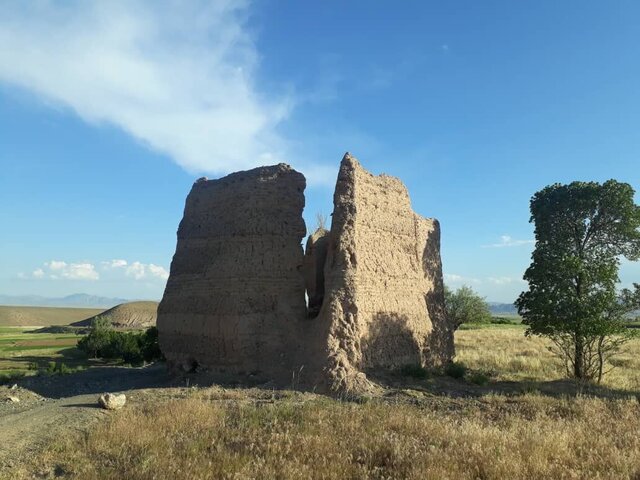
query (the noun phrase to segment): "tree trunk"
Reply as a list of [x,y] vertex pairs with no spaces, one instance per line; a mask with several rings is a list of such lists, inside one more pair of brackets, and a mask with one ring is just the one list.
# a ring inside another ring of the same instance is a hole
[[598,374],[597,383],[600,384],[602,379],[605,360],[604,356],[603,345],[605,340],[605,336],[600,336],[598,343]]
[[584,378],[584,369],[583,371],[584,364],[584,339],[580,336],[576,334],[575,343],[574,370],[574,377],[581,380]]

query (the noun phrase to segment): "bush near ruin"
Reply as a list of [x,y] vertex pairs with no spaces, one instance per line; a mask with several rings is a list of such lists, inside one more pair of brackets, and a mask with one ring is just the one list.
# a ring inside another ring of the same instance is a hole
[[78,349],[82,351],[90,358],[102,358],[112,360],[121,360],[128,364],[137,365],[161,359],[162,355],[158,342],[158,332],[156,327],[151,327],[142,332],[130,332],[113,330],[108,322],[97,318],[93,323],[88,334],[78,342]]

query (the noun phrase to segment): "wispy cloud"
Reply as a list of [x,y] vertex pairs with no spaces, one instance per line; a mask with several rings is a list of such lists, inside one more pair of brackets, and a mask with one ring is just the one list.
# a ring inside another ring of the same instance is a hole
[[245,24],[248,3],[244,1],[218,0],[213,2],[131,1],[122,2],[0,2],[0,81],[31,91],[50,103],[68,108],[88,122],[115,125],[153,149],[169,156],[188,171],[218,174],[282,160],[286,144],[276,131],[276,126],[290,114],[292,98],[258,90],[256,78],[259,55]]
[[479,278],[471,277],[455,274],[444,273],[444,279],[447,283],[457,285],[478,285],[483,284],[502,285],[523,284],[527,283],[519,277],[503,276],[496,277],[492,276]]
[[527,245],[531,245],[535,244],[535,240],[521,240],[515,239],[508,235],[502,235],[500,238],[500,242],[492,244],[487,245],[483,245],[484,248],[494,248],[513,247]]
[[164,267],[151,263],[147,264],[137,261],[132,262],[130,263],[122,259],[116,259],[108,261],[102,262],[103,268],[109,270],[120,269],[124,272],[126,276],[132,277],[137,280],[152,278],[167,280],[169,276],[169,272]]
[[526,281],[520,278],[511,277],[505,276],[500,277],[488,277],[487,280],[491,283],[497,285],[520,284],[526,284]]
[[481,283],[481,280],[477,278],[462,276],[463,275],[444,273],[444,280],[449,283],[458,284],[477,284]]
[[167,281],[169,274],[168,270],[162,266],[151,263],[144,263],[137,261],[129,262],[123,258],[99,262],[100,272],[92,262],[80,262],[76,263],[57,260],[46,262],[40,267],[27,274],[23,272],[17,274],[19,279],[27,279],[76,280],[84,280],[95,281],[102,278],[100,271],[108,279],[112,279],[129,277],[135,280]]

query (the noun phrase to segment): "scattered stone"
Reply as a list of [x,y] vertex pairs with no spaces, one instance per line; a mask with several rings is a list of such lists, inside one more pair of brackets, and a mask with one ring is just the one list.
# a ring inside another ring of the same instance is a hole
[[13,396],[8,396],[7,398],[7,402],[12,403],[20,403],[20,398]]
[[10,388],[10,390],[15,390],[19,387],[18,386],[17,384],[13,384]]
[[101,407],[108,410],[116,410],[120,409],[124,406],[126,402],[126,398],[125,394],[113,394],[107,393],[101,396],[100,395],[98,402]]

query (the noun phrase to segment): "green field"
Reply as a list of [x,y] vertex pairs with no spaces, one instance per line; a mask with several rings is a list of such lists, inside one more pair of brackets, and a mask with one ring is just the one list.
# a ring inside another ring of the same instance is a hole
[[87,358],[77,350],[76,345],[80,336],[73,334],[61,334],[33,333],[33,327],[0,327],[0,383],[7,382],[24,375],[31,375],[36,373],[40,370],[46,370],[51,362],[63,363],[70,368],[76,368],[87,364]]
[[0,306],[0,327],[7,326],[38,326],[67,325],[71,323],[89,318],[104,311],[104,309],[86,308],[39,307],[15,306],[3,306]]

